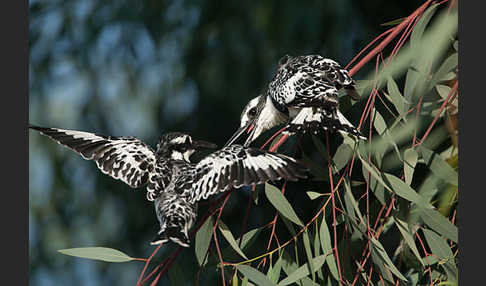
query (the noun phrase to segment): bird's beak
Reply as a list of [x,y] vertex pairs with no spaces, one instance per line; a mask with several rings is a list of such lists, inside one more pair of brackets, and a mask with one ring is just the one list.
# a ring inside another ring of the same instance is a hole
[[231,137],[225,145],[224,144],[225,147],[233,144],[239,139],[247,134],[250,134],[254,128],[255,126],[255,122],[253,121],[255,120],[251,121],[245,126],[240,127]]
[[195,150],[202,149],[215,149],[219,147],[216,144],[209,142],[201,140],[193,140],[192,145]]

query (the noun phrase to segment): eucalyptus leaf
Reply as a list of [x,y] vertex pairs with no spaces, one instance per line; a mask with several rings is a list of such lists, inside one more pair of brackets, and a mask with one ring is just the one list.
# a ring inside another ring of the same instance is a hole
[[[295,283],[299,280],[311,274],[309,270],[309,264],[307,263],[302,266],[298,268],[284,279],[277,284],[280,286],[289,285],[293,283]],[[314,272],[316,268],[317,269],[321,268],[324,263],[326,259],[326,255],[325,254],[319,256],[312,259],[312,262],[314,266]]]
[[272,204],[279,212],[280,214],[296,224],[300,226],[304,226],[304,225],[295,212],[290,204],[281,192],[281,191],[274,186],[267,183],[265,185],[265,193],[268,199]]
[[218,226],[218,227],[225,238],[233,249],[241,256],[247,260],[249,260],[240,248],[233,235],[227,226],[220,220],[219,219]]
[[252,267],[247,265],[237,265],[236,267],[239,272],[241,273],[251,281],[257,285],[260,286],[274,286],[275,284],[270,280],[264,274]]
[[195,243],[195,250],[196,258],[200,266],[204,265],[205,263],[204,259],[205,259],[211,240],[211,239],[213,232],[213,224],[212,217],[209,217],[206,221],[201,227],[196,234]]
[[78,248],[62,249],[57,251],[63,254],[77,257],[103,261],[110,262],[125,262],[130,261],[135,259],[120,251],[111,248],[101,247],[84,247],[82,248]]
[[437,210],[425,208],[419,208],[419,214],[425,224],[445,237],[452,240],[454,242],[458,243],[458,231],[457,226],[454,225],[446,218],[440,213]]
[[410,186],[412,181],[415,168],[416,165],[418,160],[418,154],[413,148],[409,148],[404,151],[404,167],[405,183]]

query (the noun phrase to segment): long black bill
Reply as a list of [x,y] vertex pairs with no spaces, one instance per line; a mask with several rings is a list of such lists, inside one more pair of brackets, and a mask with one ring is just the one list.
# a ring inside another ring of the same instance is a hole
[[253,128],[254,130],[254,123],[253,121],[251,122],[245,126],[241,127],[235,132],[224,146],[225,147],[233,144],[239,139],[243,136],[248,135],[250,135],[250,132]]
[[192,144],[194,149],[217,149],[218,147],[216,144],[209,142],[201,140],[193,140]]

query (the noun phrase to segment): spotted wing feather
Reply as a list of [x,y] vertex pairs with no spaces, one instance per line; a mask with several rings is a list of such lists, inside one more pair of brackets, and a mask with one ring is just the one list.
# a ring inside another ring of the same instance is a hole
[[198,201],[202,199],[206,199],[211,195],[226,191],[233,187],[237,188],[245,185],[260,184],[270,180],[276,180],[283,179],[295,181],[299,178],[305,178],[307,169],[301,165],[294,159],[281,154],[277,154],[253,148],[246,148],[240,145],[230,145],[211,154],[194,166],[194,180],[192,186],[192,201]]
[[310,55],[308,56],[286,57],[284,62],[282,62],[274,78],[270,84],[269,92],[274,101],[278,104],[289,106],[302,107],[324,107],[331,109],[338,107],[338,90],[343,87],[356,100],[355,84],[354,80],[349,76],[347,71],[336,62],[318,55]]
[[71,130],[33,126],[29,126],[29,128],[39,131],[44,135],[49,137],[58,143],[69,148],[80,155],[85,159],[95,161],[99,169],[104,173],[114,178],[124,182],[133,188],[138,188],[148,183],[150,174],[154,169],[156,160],[154,151],[148,146],[137,138],[131,137],[121,137],[107,136],[86,132]]

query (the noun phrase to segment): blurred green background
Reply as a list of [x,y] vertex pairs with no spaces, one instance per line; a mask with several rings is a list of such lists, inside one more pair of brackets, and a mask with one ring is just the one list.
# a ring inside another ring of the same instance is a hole
[[[315,53],[335,59],[344,66],[368,43],[387,28],[379,24],[409,15],[422,1],[377,0],[373,1],[109,1],[86,0],[64,1],[31,1],[29,29],[29,122],[37,125],[90,131],[110,135],[136,136],[154,147],[161,134],[170,131],[182,131],[222,146],[237,127],[240,113],[246,102],[263,90],[273,74],[278,59],[285,54],[300,55]],[[31,285],[134,285],[143,266],[140,262],[113,264],[70,257],[57,253],[58,249],[88,246],[103,246],[118,249],[134,257],[148,257],[154,249],[148,243],[159,228],[151,203],[145,200],[144,190],[132,191],[129,187],[102,174],[92,162],[85,161],[71,151],[30,130],[29,135],[29,256]],[[246,204],[248,193],[243,190],[231,197],[222,217],[228,224],[242,222],[242,204]],[[184,250],[178,261],[182,267],[197,267],[192,248]],[[201,278],[201,283],[210,285],[219,274],[215,271]],[[375,65],[369,63],[354,78],[364,77]],[[263,224],[257,211],[250,218],[250,223]],[[175,248],[168,246],[161,253],[168,253]],[[161,284],[169,284],[164,278]]]

